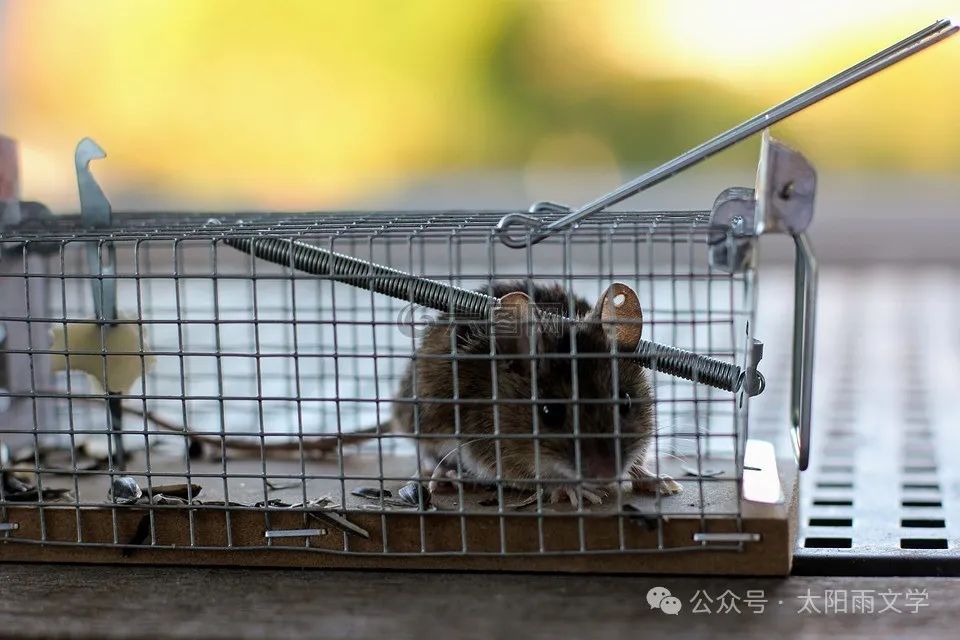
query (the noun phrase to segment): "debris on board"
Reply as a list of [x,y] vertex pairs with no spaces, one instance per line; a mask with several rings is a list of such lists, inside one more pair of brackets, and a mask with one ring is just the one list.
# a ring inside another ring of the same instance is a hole
[[115,476],[111,482],[111,487],[108,493],[108,498],[112,501],[118,504],[134,504],[142,497],[143,493],[141,488],[133,477],[129,476]]
[[358,497],[372,499],[376,500],[382,497],[389,498],[393,496],[393,494],[390,490],[377,488],[378,487],[359,487],[352,490],[351,494]]
[[431,495],[426,485],[416,481],[410,481],[402,486],[398,492],[400,499],[409,506],[421,506],[425,509],[432,507]]
[[724,473],[724,469],[706,468],[698,469],[685,465],[682,467],[686,476],[704,478],[711,478],[719,476]]

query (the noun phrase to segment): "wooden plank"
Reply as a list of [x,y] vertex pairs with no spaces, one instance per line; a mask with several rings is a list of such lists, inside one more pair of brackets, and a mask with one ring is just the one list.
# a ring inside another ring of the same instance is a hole
[[[746,543],[743,551],[694,549],[694,532],[737,532],[736,482],[703,482],[703,492],[695,480],[684,479],[685,493],[662,500],[661,511],[672,515],[659,521],[642,516],[657,513],[654,497],[638,499],[638,518],[610,515],[611,506],[593,507],[581,515],[567,506],[545,507],[542,518],[533,513],[482,505],[480,500],[490,492],[467,491],[464,509],[476,515],[461,515],[452,495],[437,500],[444,509],[418,515],[402,508],[381,513],[363,509],[374,505],[353,496],[334,491],[339,482],[329,479],[310,487],[309,497],[333,494],[348,507],[338,512],[370,534],[368,539],[342,531],[324,519],[289,509],[261,510],[204,505],[199,508],[126,506],[117,508],[54,506],[34,506],[12,506],[7,509],[7,520],[19,526],[0,545],[0,561],[97,562],[106,563],[434,569],[509,570],[527,571],[784,575],[790,570],[796,527],[796,472],[783,471],[785,504],[744,503],[742,529],[761,535],[761,541]],[[225,495],[250,505],[262,496],[262,481],[231,477]],[[266,531],[321,529],[324,535],[266,540]],[[205,485],[200,497],[223,499],[221,478],[190,478]],[[99,496],[105,496],[106,477],[86,477],[81,493],[89,501],[99,483]],[[276,492],[289,500],[304,496],[300,488]],[[404,461],[388,461],[387,467],[405,467]],[[371,472],[355,461],[359,476]],[[194,465],[193,473],[204,473],[203,465]],[[125,551],[119,545],[140,545]],[[701,511],[712,515],[702,520]],[[781,470],[793,468],[785,462]]]
[[[307,571],[42,565],[7,565],[0,568],[0,637],[30,638],[67,637],[82,639],[123,638],[379,638],[423,640],[439,633],[448,638],[582,638],[699,637],[742,639],[780,637],[829,638],[898,637],[955,638],[955,603],[960,597],[960,579],[810,577],[782,579],[677,578],[589,575],[585,576],[407,572]],[[691,600],[699,590],[716,599],[727,590],[743,598],[748,590],[761,591],[766,602],[762,614],[740,602],[738,612],[693,614]],[[872,613],[823,614],[825,593],[871,592],[876,605]],[[654,586],[665,587],[684,604],[678,616],[669,616],[646,605],[645,594]],[[904,606],[906,590],[927,591],[929,604],[913,613]],[[883,612],[882,592],[900,594],[896,604],[901,613]],[[815,597],[820,613],[798,613],[808,592]]]

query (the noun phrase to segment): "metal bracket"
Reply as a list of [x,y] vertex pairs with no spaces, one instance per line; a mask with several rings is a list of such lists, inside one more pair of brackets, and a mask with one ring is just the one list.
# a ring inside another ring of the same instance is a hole
[[755,214],[756,210],[755,190],[743,187],[732,187],[722,192],[716,199],[712,209],[710,221],[710,232],[708,239],[710,264],[713,268],[728,273],[743,272],[753,261],[753,251],[756,228]]
[[806,231],[813,217],[816,186],[816,172],[804,156],[771,137],[768,132],[764,132],[755,189],[736,187],[722,192],[715,201],[711,216],[711,231],[708,239],[710,264],[713,268],[730,273],[742,271],[753,262],[756,238],[765,233],[782,233],[792,236],[795,244],[795,292],[791,408],[794,447],[801,472],[808,467],[811,435],[812,383],[815,337],[817,263]]
[[774,232],[796,235],[807,230],[813,216],[813,206],[816,187],[816,173],[813,167],[803,155],[771,137],[768,130],[763,133],[756,185],[757,201],[756,234]]
[[795,296],[793,338],[791,412],[794,448],[800,471],[807,470],[809,463],[810,447],[816,312],[817,263],[806,231],[813,217],[816,186],[816,171],[803,155],[764,133],[757,178],[757,234],[772,232],[788,234],[795,240]]
[[724,191],[716,198],[711,212],[710,223],[711,230],[708,239],[710,264],[716,269],[730,273],[741,272],[753,262],[754,239],[765,233],[782,233],[795,236],[806,231],[813,217],[816,176],[815,170],[803,155],[771,137],[768,130],[763,134],[755,189],[735,186]]

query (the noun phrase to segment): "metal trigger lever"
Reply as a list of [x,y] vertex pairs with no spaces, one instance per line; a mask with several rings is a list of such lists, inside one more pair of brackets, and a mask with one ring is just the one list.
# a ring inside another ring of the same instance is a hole
[[[92,138],[84,138],[78,143],[75,153],[75,160],[82,221],[86,227],[99,227],[110,226],[112,219],[112,208],[103,191],[90,172],[89,165],[92,160],[106,158],[106,153]],[[107,241],[100,244],[88,243],[85,249],[89,272],[93,275],[102,276],[91,280],[93,290],[93,303],[97,319],[112,324],[117,320],[116,264],[116,252],[113,243]]]
[[[106,348],[106,332],[117,324],[117,267],[116,250],[113,242],[101,240],[97,242],[87,242],[85,249],[87,264],[91,280],[93,303],[96,318],[101,324],[102,348]],[[89,164],[93,160],[106,158],[106,153],[92,138],[84,138],[78,143],[75,153],[75,160],[82,221],[85,226],[93,228],[110,226],[112,222],[112,208],[103,191],[90,171]],[[108,410],[107,417],[108,428],[111,434],[109,451],[112,471],[114,466],[121,471],[126,468],[126,455],[122,437],[122,397],[105,386]]]
[[[540,212],[557,212],[566,214],[558,219],[547,222],[542,219],[521,214],[510,214],[504,217],[497,226],[502,242],[512,248],[519,248],[538,243],[549,236],[621,201],[648,189],[792,115],[878,72],[955,34],[960,29],[948,19],[942,19],[818,84],[732,128],[587,204],[573,211],[560,208],[541,209]],[[517,221],[522,221],[529,231],[524,237],[518,238],[508,233],[510,227],[515,225]],[[556,207],[553,203],[539,203],[530,209],[547,204]]]

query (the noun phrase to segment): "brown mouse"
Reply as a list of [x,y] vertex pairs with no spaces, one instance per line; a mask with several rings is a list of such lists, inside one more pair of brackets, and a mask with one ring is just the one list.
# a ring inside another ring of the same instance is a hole
[[[535,285],[525,282],[497,282],[483,292],[501,299],[491,318],[452,323],[445,313],[425,331],[421,344],[401,384],[391,422],[392,431],[416,435],[423,473],[431,477],[430,490],[436,490],[440,478],[483,481],[502,480],[506,487],[535,490],[538,477],[550,501],[578,504],[580,492],[586,501],[600,503],[607,488],[619,481],[636,489],[671,494],[679,492],[681,487],[668,477],[655,477],[643,465],[654,430],[653,397],[646,373],[638,360],[624,355],[636,352],[642,328],[642,313],[637,294],[625,284],[612,284],[592,308],[585,299],[568,295],[560,285]],[[533,361],[536,365],[536,397],[532,382]],[[615,359],[617,380],[614,386]]]

